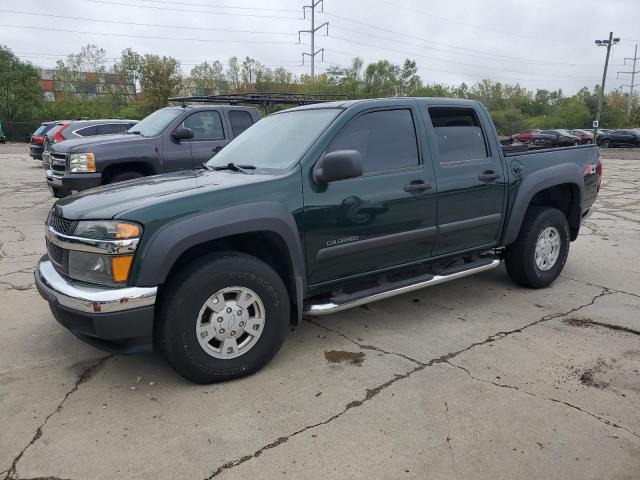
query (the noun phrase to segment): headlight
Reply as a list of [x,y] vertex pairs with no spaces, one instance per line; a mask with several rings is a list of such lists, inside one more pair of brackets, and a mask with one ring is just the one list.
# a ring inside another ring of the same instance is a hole
[[136,224],[124,222],[106,221],[82,221],[78,223],[73,236],[84,238],[99,240],[118,240],[139,238],[141,233],[140,227]]
[[[142,232],[140,226],[132,223],[112,221],[80,221],[74,230],[73,237],[83,240],[85,248],[69,249],[69,277],[90,283],[113,286],[122,286],[127,282],[133,261],[133,254]],[[87,252],[86,245],[92,248]]]
[[71,154],[69,157],[69,169],[71,173],[96,172],[95,157],[93,153],[80,153],[76,154]]
[[112,255],[103,255],[71,250],[69,253],[69,277],[90,283],[112,286],[120,286],[125,284],[128,278],[130,269],[133,259],[133,255],[114,256]]

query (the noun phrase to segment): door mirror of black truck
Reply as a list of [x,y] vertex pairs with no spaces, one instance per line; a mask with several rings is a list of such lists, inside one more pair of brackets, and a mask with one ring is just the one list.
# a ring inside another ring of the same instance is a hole
[[180,127],[173,131],[171,135],[174,140],[179,143],[180,141],[185,140],[192,139],[194,135],[192,129],[188,128]]
[[313,171],[313,177],[315,182],[321,185],[324,185],[334,181],[358,177],[363,174],[363,166],[360,154],[357,150],[338,150],[325,154],[317,163]]

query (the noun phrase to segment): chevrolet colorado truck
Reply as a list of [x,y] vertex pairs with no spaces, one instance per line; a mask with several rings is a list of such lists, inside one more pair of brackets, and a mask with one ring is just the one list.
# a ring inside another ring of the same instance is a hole
[[92,136],[87,138],[63,141],[50,145],[50,151],[46,152],[44,165],[47,183],[54,196],[63,197],[75,192],[103,185],[155,174],[194,168],[209,159],[232,139],[261,118],[256,109],[242,106],[204,105],[186,105],[163,108],[151,114],[129,129],[125,134]]
[[525,287],[540,288],[550,285],[561,273],[584,218],[592,208],[601,184],[602,166],[596,145],[530,151],[516,148],[502,149],[488,111],[477,101],[427,98],[395,98],[334,102],[294,108],[270,115],[245,131],[199,169],[152,176],[106,186],[56,201],[45,224],[47,252],[35,269],[36,285],[58,321],[76,336],[103,349],[127,354],[155,347],[185,377],[200,384],[241,376],[258,370],[275,356],[290,328],[307,315],[324,315],[498,267],[503,261],[511,278]]

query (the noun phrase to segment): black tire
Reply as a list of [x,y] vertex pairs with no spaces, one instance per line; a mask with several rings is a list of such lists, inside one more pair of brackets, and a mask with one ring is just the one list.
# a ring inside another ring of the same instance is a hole
[[606,148],[610,148],[611,147],[611,143],[610,140],[606,139],[602,141],[602,147]]
[[[522,223],[519,235],[515,242],[506,248],[505,257],[506,268],[509,275],[517,284],[532,288],[542,288],[548,286],[559,276],[563,269],[569,253],[570,235],[568,223],[564,214],[557,208],[530,206]],[[545,271],[538,267],[535,257],[536,244],[541,234],[547,227],[554,227],[559,234],[560,242],[560,249],[557,259],[551,268]]]
[[128,180],[135,179],[143,177],[143,174],[135,171],[124,171],[126,172],[121,172],[114,175],[109,178],[106,183],[109,184],[120,182]]
[[[178,373],[195,383],[206,384],[226,380],[251,374],[267,364],[281,348],[289,328],[290,314],[290,305],[288,292],[281,278],[270,266],[253,256],[236,252],[220,252],[197,259],[184,267],[170,279],[162,293],[158,320],[155,330],[155,342],[158,349]],[[253,346],[238,357],[225,359],[217,358],[207,353],[198,341],[196,330],[200,310],[211,296],[222,289],[235,286],[249,288],[259,296],[265,310],[263,330]]]

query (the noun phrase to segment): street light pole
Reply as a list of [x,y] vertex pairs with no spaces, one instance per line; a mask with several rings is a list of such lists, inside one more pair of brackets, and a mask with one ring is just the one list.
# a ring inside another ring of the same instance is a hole
[[605,87],[606,78],[611,49],[612,45],[618,43],[620,40],[620,38],[613,38],[613,32],[610,32],[608,40],[596,40],[595,43],[598,46],[606,46],[607,50],[601,85],[599,94],[596,121],[594,125],[594,143],[597,139],[597,133],[599,126],[604,97]]

